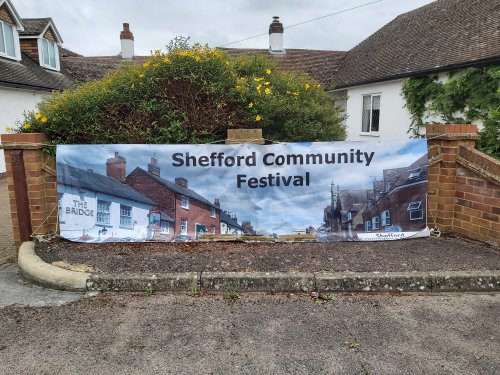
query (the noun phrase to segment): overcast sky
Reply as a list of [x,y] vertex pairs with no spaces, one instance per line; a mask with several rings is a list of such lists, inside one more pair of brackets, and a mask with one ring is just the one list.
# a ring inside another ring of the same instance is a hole
[[168,0],[77,0],[11,0],[22,18],[52,17],[64,41],[65,47],[86,56],[115,55],[121,50],[119,36],[123,22],[128,22],[134,35],[136,55],[149,55],[151,50],[162,48],[177,35],[190,36],[192,41],[216,47],[263,33],[267,35],[227,46],[241,48],[268,48],[268,28],[273,16],[279,16],[285,28],[284,48],[336,50],[349,50],[398,15],[432,2],[432,0],[385,0],[291,28],[286,27],[302,22],[365,4],[377,0],[186,0],[182,1]]

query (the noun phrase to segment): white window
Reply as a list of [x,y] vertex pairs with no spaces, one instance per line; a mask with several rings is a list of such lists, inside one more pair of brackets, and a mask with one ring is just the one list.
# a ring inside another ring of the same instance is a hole
[[367,221],[365,221],[365,232],[370,232],[371,230],[371,221],[369,220]]
[[181,223],[180,230],[180,234],[183,235],[187,235],[188,231],[188,219],[186,218],[181,218],[180,223]]
[[56,51],[57,47],[55,43],[46,39],[42,39],[41,43],[42,51],[42,59],[41,57],[42,66],[50,68],[57,69],[57,58]]
[[420,201],[413,201],[415,202],[410,202],[408,206],[407,211],[409,211],[409,216],[410,220],[418,220],[423,219],[423,215],[422,202]]
[[412,171],[409,176],[408,179],[409,181],[416,180],[420,178],[421,171],[419,168],[418,170]]
[[97,210],[96,223],[99,224],[109,225],[110,223],[110,202],[105,201],[101,200],[97,200]]
[[348,221],[351,221],[352,219],[352,212],[350,211],[347,213],[347,217]]
[[187,209],[189,209],[189,198],[185,196],[182,196],[181,199],[181,207]]
[[168,221],[161,220],[160,232],[163,234],[168,234],[170,230],[170,226]]
[[370,133],[371,132],[379,132],[380,107],[380,95],[363,95],[362,123],[362,132]]
[[124,205],[120,205],[120,226],[122,227],[131,228],[133,227],[132,220],[132,207]]
[[391,224],[390,219],[390,211],[388,210],[384,210],[381,215],[382,221],[382,225],[383,227],[388,226]]
[[16,57],[16,51],[14,37],[14,27],[0,20],[0,56]]
[[211,217],[214,218],[216,217],[216,209],[213,207],[211,207]]
[[216,233],[216,229],[215,225],[211,225],[211,233],[214,234]]
[[379,229],[379,218],[378,216],[374,216],[372,219],[372,229],[375,230],[375,229]]

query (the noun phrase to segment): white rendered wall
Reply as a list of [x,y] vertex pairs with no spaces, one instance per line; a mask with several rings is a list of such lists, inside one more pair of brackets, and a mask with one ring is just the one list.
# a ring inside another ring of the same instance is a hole
[[[348,97],[346,110],[348,117],[346,120],[347,140],[351,141],[380,139],[380,140],[403,139],[408,139],[409,135],[407,131],[411,123],[410,114],[404,106],[405,102],[401,94],[401,89],[403,80],[392,81],[362,86],[349,88],[347,93]],[[362,127],[362,113],[363,95],[374,94],[380,95],[380,109],[379,132],[375,133],[364,133],[361,131]]]
[[[37,102],[41,102],[42,98],[50,94],[49,92],[24,90],[10,88],[0,87],[0,133],[6,133],[6,128],[12,128],[16,127],[16,122],[24,120],[23,113],[27,111],[36,109]],[[6,172],[6,170],[3,150],[0,150],[0,173]]]
[[[58,194],[64,193],[59,201],[60,211],[60,216],[59,218],[62,236],[69,239],[77,240],[84,234],[88,235],[92,238],[91,242],[99,242],[111,237],[115,238],[132,238],[138,241],[147,240],[148,217],[149,211],[153,206],[148,204],[132,201],[124,198],[91,191],[84,191],[72,186],[58,184]],[[97,214],[97,199],[111,202],[110,209],[110,224],[106,225],[96,224]],[[120,203],[132,207],[132,217],[133,227],[129,228],[120,227]],[[106,226],[107,233],[104,236],[98,233]]]

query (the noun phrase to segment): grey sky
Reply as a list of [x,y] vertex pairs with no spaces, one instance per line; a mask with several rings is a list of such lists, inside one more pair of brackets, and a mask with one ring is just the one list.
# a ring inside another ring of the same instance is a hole
[[[146,1],[128,0],[11,0],[22,18],[52,17],[64,41],[65,47],[86,56],[113,55],[119,53],[120,45],[119,36],[123,22],[128,22],[135,37],[135,50],[137,55],[149,55],[151,50],[162,48],[177,35],[189,36],[194,41],[214,47],[266,32],[273,16],[279,16],[285,27],[284,48],[293,48],[335,50],[348,50],[400,14],[432,2],[432,0],[386,0],[367,6],[288,29],[286,25],[291,25],[364,4],[375,0],[195,0],[150,0]],[[230,47],[249,48],[268,48],[268,35],[232,45]]]

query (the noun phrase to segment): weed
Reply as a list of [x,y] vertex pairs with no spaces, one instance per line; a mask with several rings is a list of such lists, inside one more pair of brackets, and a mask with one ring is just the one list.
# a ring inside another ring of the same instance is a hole
[[358,352],[360,344],[358,343],[356,339],[355,339],[349,342],[345,342],[346,345],[351,349]]
[[155,290],[153,286],[152,285],[148,283],[148,285],[144,288],[144,292],[148,295],[153,295],[155,294]]
[[231,300],[236,300],[240,298],[240,297],[236,290],[232,288],[228,288],[226,292],[227,292],[227,297]]
[[319,294],[319,293],[312,296],[315,298],[315,304],[320,305],[335,300],[335,298],[333,294]]
[[7,263],[15,263],[16,261],[16,257],[14,256],[9,256],[6,260]]
[[192,285],[194,286],[191,286],[188,292],[188,296],[193,297],[197,297],[201,294],[200,293],[198,289],[197,285]]

